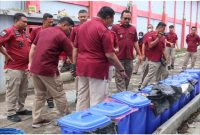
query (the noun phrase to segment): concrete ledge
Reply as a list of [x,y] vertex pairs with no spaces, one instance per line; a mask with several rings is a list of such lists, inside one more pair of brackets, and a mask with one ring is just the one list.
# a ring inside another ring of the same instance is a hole
[[199,107],[200,109],[200,94],[199,94],[185,106],[180,110],[172,117],[166,122],[159,127],[153,134],[175,134],[178,128],[179,128],[183,121],[187,120],[190,116],[192,114],[198,110]]

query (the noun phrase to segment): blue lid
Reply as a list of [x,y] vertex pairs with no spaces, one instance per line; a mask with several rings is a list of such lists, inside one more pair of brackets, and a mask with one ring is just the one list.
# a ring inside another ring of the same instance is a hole
[[192,68],[193,69],[187,69],[184,71],[189,72],[193,72],[200,73],[200,69],[196,69]]
[[152,90],[153,85],[149,85],[141,89],[141,92],[149,94]]
[[17,129],[13,128],[0,128],[0,134],[24,134],[26,133],[22,130]]
[[83,111],[70,114],[59,119],[58,121],[58,125],[61,127],[66,127],[71,129],[74,130],[78,131],[87,132],[94,130],[97,128],[104,126],[110,122],[111,122],[111,119],[106,116],[101,115],[97,115],[87,110],[88,111]]
[[132,110],[131,109],[128,105],[118,103],[111,101],[107,101],[109,102],[103,102],[94,106],[89,109],[91,111],[95,113],[104,115],[114,118],[124,114]]
[[132,107],[135,107],[140,108],[146,106],[150,104],[150,100],[143,96],[142,96],[139,94],[128,91],[124,91],[116,94],[113,94],[111,97],[120,101],[127,104]]
[[196,73],[195,73],[191,72],[193,73],[184,72],[179,75],[182,76],[183,76],[190,79],[191,78],[193,78],[198,79],[199,77],[200,76]]

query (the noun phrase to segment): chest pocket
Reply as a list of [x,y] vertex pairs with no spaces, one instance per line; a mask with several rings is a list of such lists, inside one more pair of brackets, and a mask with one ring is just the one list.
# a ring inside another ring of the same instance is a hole
[[128,39],[129,39],[134,41],[136,34],[135,36],[135,32],[129,31],[128,33],[128,37],[127,35]]
[[118,31],[117,32],[118,40],[121,40],[126,38],[125,32],[121,30],[120,30]]

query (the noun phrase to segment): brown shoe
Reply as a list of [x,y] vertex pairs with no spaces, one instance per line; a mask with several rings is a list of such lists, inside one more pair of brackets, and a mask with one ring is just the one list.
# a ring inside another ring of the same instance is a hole
[[45,120],[39,121],[41,122],[33,123],[32,126],[33,128],[37,128],[47,125],[51,123],[51,121],[49,120],[43,119]]

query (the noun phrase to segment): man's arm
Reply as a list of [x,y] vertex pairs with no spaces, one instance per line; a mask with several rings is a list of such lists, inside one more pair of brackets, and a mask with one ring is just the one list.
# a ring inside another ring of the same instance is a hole
[[33,56],[35,52],[36,46],[35,44],[32,44],[31,47],[29,54],[29,59],[28,70],[30,70],[30,67],[32,62]]
[[72,59],[72,63],[75,64],[76,64],[78,53],[78,49],[75,47],[73,47]]
[[14,60],[7,52],[5,48],[1,46],[0,48],[0,52],[5,56],[5,64],[7,64],[9,60],[14,61]]
[[127,76],[125,72],[125,70],[123,66],[115,54],[116,53],[107,53],[105,54],[110,64],[111,64],[115,66],[117,70],[119,70],[121,75],[123,78],[127,78]]
[[155,40],[149,43],[149,48],[152,48],[156,46],[159,41],[159,40],[158,36]]

